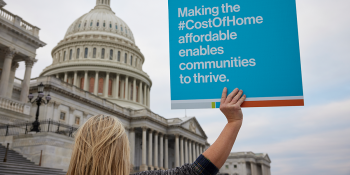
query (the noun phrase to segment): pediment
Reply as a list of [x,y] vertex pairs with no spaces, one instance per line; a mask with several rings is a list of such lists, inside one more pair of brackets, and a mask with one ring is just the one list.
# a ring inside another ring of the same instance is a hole
[[195,117],[186,117],[188,118],[184,118],[180,119],[183,120],[183,123],[180,124],[182,127],[196,134],[203,136],[203,137],[207,137],[204,131],[198,122]]

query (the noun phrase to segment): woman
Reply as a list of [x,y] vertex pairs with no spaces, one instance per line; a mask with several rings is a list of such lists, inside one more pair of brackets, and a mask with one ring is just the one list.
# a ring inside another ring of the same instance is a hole
[[[127,175],[130,173],[129,158],[129,142],[124,128],[119,120],[113,117],[98,115],[89,119],[78,131],[75,138],[76,142],[73,151],[67,175]],[[227,88],[224,88],[221,99],[220,109],[226,117],[228,122],[218,138],[213,145],[209,148],[201,155],[197,159],[194,163],[168,170],[162,170],[148,171],[137,173],[137,175],[145,175],[149,174],[162,175],[171,175],[175,174],[184,175],[202,175],[215,175],[225,162],[233,146],[243,121],[243,115],[240,107],[246,98],[242,90],[235,89],[227,97]]]

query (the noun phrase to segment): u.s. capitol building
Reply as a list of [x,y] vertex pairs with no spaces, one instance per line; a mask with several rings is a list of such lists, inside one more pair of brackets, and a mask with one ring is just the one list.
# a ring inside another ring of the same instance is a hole
[[[37,49],[46,45],[39,37],[39,29],[3,8],[6,4],[0,0],[0,50],[0,124],[13,124],[34,121],[37,110],[37,105],[28,103],[28,96],[31,92],[34,97],[38,96],[38,85],[43,82],[45,95],[50,94],[51,99],[47,105],[41,105],[39,112],[39,121],[49,121],[50,124],[42,125],[42,132],[35,134],[12,129],[6,131],[0,129],[0,144],[10,143],[10,147],[32,161],[38,163],[40,158],[40,151],[43,150],[42,159],[42,166],[58,168],[67,170],[69,163],[74,139],[63,132],[52,132],[53,128],[58,131],[57,126],[71,126],[76,128],[83,124],[88,118],[97,114],[105,114],[117,117],[123,124],[127,130],[131,148],[131,162],[134,172],[152,169],[164,169],[173,168],[192,161],[208,148],[207,136],[195,117],[174,118],[170,119],[160,116],[150,110],[150,92],[152,85],[152,80],[142,68],[145,61],[145,57],[137,46],[132,32],[128,25],[113,12],[110,6],[111,0],[96,0],[96,6],[89,12],[74,21],[68,29],[65,36],[52,50],[52,64],[44,69],[38,78],[31,79],[32,65],[39,60],[35,59]],[[240,174],[259,174],[249,170],[253,167],[264,167],[263,175],[269,174],[270,158],[256,156],[256,159],[242,157],[238,158],[240,163],[245,165]],[[18,65],[22,61],[26,64],[24,79],[19,79],[14,76]],[[234,174],[225,169],[221,170],[228,174]],[[267,159],[264,163],[259,162],[260,159]]]

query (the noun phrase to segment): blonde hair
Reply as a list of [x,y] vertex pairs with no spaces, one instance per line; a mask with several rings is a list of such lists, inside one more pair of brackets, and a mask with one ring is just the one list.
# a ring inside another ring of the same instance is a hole
[[130,171],[130,156],[129,142],[124,128],[122,124],[117,118],[103,115],[96,115],[87,120],[87,122],[80,127],[77,132],[75,138],[75,143],[67,175],[100,175],[105,174],[112,175],[129,175]]

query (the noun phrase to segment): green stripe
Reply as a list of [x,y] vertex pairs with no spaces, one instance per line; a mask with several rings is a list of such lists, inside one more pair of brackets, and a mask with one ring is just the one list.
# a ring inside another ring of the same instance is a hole
[[215,102],[212,102],[212,108],[217,108],[215,106]]

